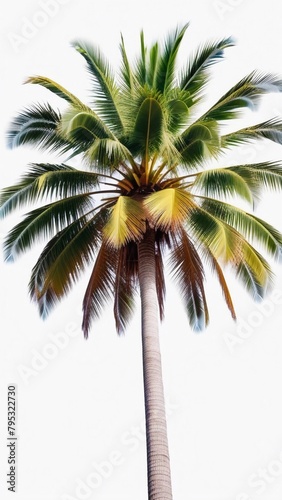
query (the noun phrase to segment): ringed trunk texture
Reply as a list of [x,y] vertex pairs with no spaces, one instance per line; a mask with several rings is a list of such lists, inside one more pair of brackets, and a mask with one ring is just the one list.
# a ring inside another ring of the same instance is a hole
[[147,461],[148,487],[148,496],[149,500],[172,500],[172,491],[166,420],[160,349],[158,327],[158,305],[156,289],[155,250],[155,232],[152,230],[148,230],[143,239],[139,244],[139,273],[141,304],[142,328],[143,369],[146,427]]

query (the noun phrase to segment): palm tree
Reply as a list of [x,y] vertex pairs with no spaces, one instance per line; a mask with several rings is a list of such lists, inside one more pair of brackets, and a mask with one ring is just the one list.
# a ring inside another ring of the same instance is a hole
[[[91,265],[89,282],[84,296],[82,330],[87,338],[93,320],[99,317],[106,302],[112,300],[117,331],[120,335],[125,329],[133,313],[135,296],[139,289],[141,298],[143,361],[147,443],[148,487],[149,500],[172,500],[172,493],[158,330],[158,316],[163,319],[165,291],[164,260],[167,256],[169,269],[178,284],[191,327],[197,330],[207,326],[209,315],[204,284],[206,267],[212,269],[221,287],[225,301],[234,319],[235,311],[223,271],[225,266],[233,270],[237,278],[254,297],[262,297],[272,279],[271,267],[257,248],[275,258],[281,249],[282,235],[268,223],[253,214],[253,207],[262,188],[278,189],[282,188],[282,163],[273,161],[228,166],[209,167],[209,161],[219,160],[228,149],[254,140],[265,139],[282,144],[282,122],[278,117],[223,134],[222,125],[237,118],[243,109],[256,107],[263,95],[273,91],[282,91],[282,80],[275,75],[252,72],[238,82],[201,115],[198,109],[204,109],[204,94],[210,75],[210,68],[223,58],[224,50],[234,44],[230,37],[201,45],[182,70],[176,65],[179,48],[187,28],[187,24],[170,33],[164,42],[146,46],[143,31],[140,36],[140,55],[131,65],[121,36],[121,66],[117,76],[99,49],[81,41],[74,41],[73,46],[85,59],[93,87],[93,101],[91,106],[85,104],[62,86],[46,77],[37,76],[27,79],[28,83],[41,85],[67,102],[61,113],[48,104],[36,104],[25,109],[14,119],[9,132],[9,143],[11,147],[27,144],[57,152],[64,160],[59,164],[33,163],[18,183],[2,190],[1,211],[2,217],[29,203],[40,204],[31,211],[9,232],[4,245],[5,257],[9,262],[31,247],[40,236],[47,237],[47,243],[32,270],[29,288],[31,299],[37,303],[41,317],[45,317],[77,281],[80,275]],[[231,203],[233,197],[250,204],[250,212]],[[71,166],[70,159],[76,157],[84,164],[84,169]]]

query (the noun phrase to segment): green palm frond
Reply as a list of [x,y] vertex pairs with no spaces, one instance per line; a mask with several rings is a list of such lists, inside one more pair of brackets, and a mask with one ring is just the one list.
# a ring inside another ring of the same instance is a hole
[[219,121],[233,119],[238,117],[238,112],[244,108],[250,108],[254,110],[259,102],[262,95],[272,92],[282,91],[282,79],[281,79],[275,75],[267,74],[262,74],[254,71],[242,79],[217,101],[199,120],[211,120],[211,119]]
[[93,88],[94,101],[95,107],[100,116],[111,128],[116,133],[121,134],[124,128],[122,120],[122,116],[120,110],[119,89],[115,82],[113,70],[111,68],[109,63],[100,50],[100,49],[81,41],[74,41],[72,45],[84,58],[86,61],[89,73],[92,79],[94,87]]
[[220,149],[219,130],[217,122],[214,120],[206,121],[198,121],[188,127],[177,140],[175,145],[181,156],[181,162],[183,166],[194,166],[212,156],[216,156]]
[[122,88],[129,92],[132,95],[134,88],[136,84],[136,78],[134,74],[129,61],[128,58],[125,46],[125,44],[123,36],[121,35],[120,49],[122,61],[120,72],[121,76],[120,81],[121,79],[120,85],[121,83]]
[[162,142],[164,127],[164,116],[161,104],[153,97],[148,97],[143,100],[138,111],[135,121],[133,133],[133,148],[136,149],[136,153],[142,155],[145,159],[144,163],[148,164],[149,156],[159,149]]
[[119,196],[112,209],[107,223],[104,228],[104,233],[106,240],[111,247],[120,247],[131,241],[138,241],[143,235],[146,229],[145,214],[141,203],[131,197],[125,196]]
[[252,242],[255,241],[263,246],[268,253],[274,257],[278,257],[280,255],[282,248],[282,234],[268,223],[252,214],[245,212],[245,211],[234,206],[218,200],[212,199],[205,199],[201,207],[210,214],[228,224],[241,233],[245,237]]
[[203,171],[197,174],[193,186],[197,193],[199,189],[201,193],[207,196],[225,197],[230,196],[239,196],[252,204],[253,199],[251,190],[248,185],[248,182],[237,173],[231,169],[227,168],[215,168],[215,169]]
[[159,66],[160,58],[160,48],[159,43],[156,42],[151,48],[149,52],[148,57],[147,72],[146,70],[147,77],[146,82],[149,88],[153,89],[157,89],[157,78]]
[[202,93],[208,81],[208,76],[211,66],[223,59],[225,49],[234,46],[234,40],[230,37],[215,41],[209,42],[199,47],[196,52],[191,58],[186,69],[182,71],[179,85],[181,89],[185,90],[196,100]]
[[114,292],[115,280],[115,272],[117,264],[118,254],[118,250],[114,248],[110,248],[106,243],[102,242],[101,246],[95,261],[94,265],[86,291],[83,301],[83,317],[82,328],[86,339],[88,336],[90,325],[93,319],[99,318],[103,308],[104,304],[112,298]]
[[44,149],[50,149],[51,151],[62,150],[66,151],[72,148],[70,141],[60,135],[58,131],[58,126],[60,123],[61,117],[60,113],[55,111],[49,104],[43,105],[37,104],[20,112],[16,118],[12,122],[7,134],[8,142],[8,146],[12,148],[27,144],[35,145],[36,147]]
[[190,325],[196,331],[200,330],[208,324],[209,320],[209,316],[204,287],[204,271],[201,259],[195,247],[187,235],[185,231],[180,229],[178,233],[172,235],[172,240],[173,244],[170,257],[170,271],[173,277],[178,283],[188,317]]
[[137,59],[135,65],[134,73],[136,76],[136,80],[139,84],[140,87],[144,87],[146,83],[147,73],[147,66],[146,62],[147,48],[145,44],[144,34],[143,30],[141,30],[140,35],[140,55]]
[[36,84],[41,85],[65,100],[72,105],[78,109],[85,110],[90,109],[83,103],[74,95],[62,86],[56,82],[46,77],[40,76],[36,76],[30,77],[24,83]]
[[69,197],[43,206],[27,213],[24,219],[16,225],[8,234],[4,244],[5,257],[7,261],[13,261],[17,256],[31,247],[36,242],[40,241],[39,237],[49,238],[56,233],[91,209],[93,209],[93,203],[90,197],[84,194],[80,194],[75,196]]
[[84,155],[86,162],[90,163],[90,167],[95,168],[101,173],[105,173],[112,174],[115,169],[122,163],[127,161],[131,164],[134,164],[134,160],[128,148],[118,140],[109,138],[102,139],[96,138],[92,145],[88,148]]
[[281,119],[277,118],[273,118],[264,122],[235,131],[221,137],[221,146],[226,147],[235,146],[259,139],[268,139],[278,144],[282,144],[282,123]]
[[175,86],[175,70],[176,60],[179,48],[182,40],[187,29],[189,24],[187,22],[182,28],[178,28],[166,38],[163,48],[159,56],[159,62],[160,63],[156,64],[156,57],[151,58],[150,62],[152,65],[157,67],[157,71],[155,79],[156,85],[156,89],[160,92],[165,95],[170,91],[173,86]]
[[262,189],[279,190],[282,188],[282,164],[278,162],[260,162],[262,163],[249,164],[227,167],[229,170],[234,172],[238,175],[247,183],[249,188],[252,192],[254,197],[257,198],[262,190]]
[[28,172],[22,177],[18,183],[3,189],[0,198],[0,218],[5,216],[17,209],[28,204],[36,202],[44,197],[53,196],[63,198],[81,193],[87,193],[93,191],[99,185],[98,180],[98,176],[92,172],[80,171],[68,165],[62,164],[43,164],[31,164]]
[[98,116],[91,110],[78,110],[72,107],[65,111],[60,121],[60,133],[65,137],[75,142],[90,144],[97,138],[115,138],[112,132]]
[[174,136],[185,128],[187,124],[187,120],[189,116],[189,108],[191,104],[191,100],[179,90],[175,91],[176,92],[171,92],[170,99],[167,103],[167,106],[169,114],[168,125],[168,129]]

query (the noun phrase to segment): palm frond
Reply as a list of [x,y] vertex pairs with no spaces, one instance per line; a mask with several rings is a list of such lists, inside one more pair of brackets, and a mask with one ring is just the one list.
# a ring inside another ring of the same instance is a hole
[[93,203],[90,197],[84,194],[80,194],[75,196],[69,197],[43,206],[27,213],[24,219],[13,227],[13,228],[8,234],[4,244],[4,251],[6,260],[13,261],[17,256],[31,247],[35,242],[39,241],[39,237],[49,238],[79,217],[83,215],[93,207]]
[[145,163],[147,163],[150,155],[158,150],[162,142],[164,126],[164,116],[161,104],[153,97],[145,97],[138,111],[135,121],[132,139],[133,144],[131,148],[136,148],[136,153],[142,155],[145,159]]
[[233,319],[236,320],[236,315],[231,295],[227,284],[225,278],[223,271],[218,261],[212,253],[209,247],[205,248],[202,247],[201,249],[204,253],[204,257],[206,258],[210,265],[212,270],[216,275],[221,288],[227,306],[230,312]]
[[71,107],[62,115],[59,128],[62,135],[68,139],[77,142],[85,143],[88,145],[92,144],[96,138],[110,138],[114,139],[115,137],[111,131],[92,109],[88,111],[82,110],[78,110],[73,107]]
[[[119,249],[117,268],[115,274],[114,299],[114,314],[116,325],[117,334],[123,333],[134,312],[134,307],[135,303],[134,298],[136,290],[136,285],[137,277],[131,268],[132,263],[129,262],[132,257],[132,252],[133,248],[129,248],[129,244]],[[137,254],[134,258],[137,259]]]
[[233,119],[238,117],[238,112],[245,107],[254,110],[259,102],[262,95],[272,92],[282,91],[282,79],[275,75],[269,74],[262,74],[254,71],[242,79],[218,100],[205,114],[201,116],[200,121],[204,120],[215,120],[219,121]]
[[37,303],[39,309],[40,315],[44,318],[48,315],[54,305],[66,295],[77,281],[82,273],[94,258],[94,254],[100,244],[103,225],[105,222],[106,212],[102,210],[90,217],[84,215],[59,232],[47,243],[39,257],[36,264],[32,270],[29,286],[29,291],[31,299]]
[[[176,60],[179,49],[181,43],[185,33],[190,23],[186,23],[182,28],[178,28],[166,38],[163,49],[159,57],[159,62],[157,66],[157,71],[155,79],[156,83],[156,89],[162,93],[165,94],[169,92],[175,83],[175,72]],[[155,58],[151,59],[151,63],[155,64]]]
[[240,165],[227,167],[227,169],[234,172],[238,175],[247,183],[249,188],[252,192],[254,198],[258,198],[259,195],[262,189],[279,190],[282,188],[282,164],[278,162],[262,162],[260,163]]
[[142,204],[133,198],[125,196],[119,196],[112,209],[107,223],[104,228],[104,233],[107,243],[112,247],[120,247],[131,241],[138,241],[142,237],[146,230],[145,216]]
[[160,229],[164,231],[177,228],[187,217],[190,212],[195,206],[192,195],[181,188],[167,188],[148,195],[143,202],[149,222],[152,226]]
[[172,246],[170,258],[170,271],[173,277],[177,281],[184,302],[190,325],[196,331],[203,329],[209,323],[209,316],[204,287],[204,271],[201,259],[195,247],[183,229],[180,229],[177,234],[172,234]]
[[262,297],[269,284],[272,280],[272,273],[269,265],[261,254],[245,239],[243,235],[226,222],[209,213],[207,209],[199,209],[191,214],[188,225],[188,230],[202,248],[208,249],[216,260],[222,260],[225,264],[230,263],[239,278],[250,293],[253,293],[254,297]]
[[215,168],[215,169],[203,171],[196,175],[195,181],[193,185],[193,188],[207,196],[214,196],[218,197],[223,196],[225,197],[230,196],[238,196],[251,203],[253,200],[251,189],[249,187],[247,182],[241,176],[231,169],[227,168]]
[[99,172],[103,173],[107,173],[111,174],[120,163],[129,161],[130,163],[134,163],[134,160],[128,148],[117,139],[107,138],[102,139],[96,138],[92,145],[88,148],[84,155],[85,161],[90,163],[90,167],[95,167]]
[[59,150],[66,151],[72,148],[70,141],[60,135],[58,131],[58,127],[61,117],[60,113],[55,111],[49,104],[42,105],[40,104],[36,104],[20,112],[16,118],[12,122],[7,134],[8,146],[12,148],[27,144],[35,145],[39,148],[46,149],[53,151]]
[[125,86],[125,89],[129,91],[131,95],[134,89],[134,84],[136,83],[135,76],[130,65],[127,54],[126,50],[123,36],[121,34],[120,50],[122,59],[121,70],[120,70],[122,82],[120,83]]
[[266,251],[274,257],[278,257],[280,255],[282,248],[282,234],[277,230],[265,221],[248,212],[229,204],[215,199],[205,199],[202,205],[203,209],[213,216],[223,221],[241,233],[245,237],[252,242],[255,241],[258,243],[262,244]]
[[177,91],[171,94],[171,99],[168,101],[167,105],[169,113],[168,125],[168,129],[174,136],[182,130],[187,124],[187,120],[189,115],[189,111],[190,101],[187,97],[183,95],[183,92]]
[[156,234],[156,244],[155,255],[156,277],[156,287],[159,309],[159,313],[161,322],[164,318],[164,305],[166,293],[166,289],[164,271],[164,266],[161,241],[158,241],[158,231]]
[[147,49],[145,45],[144,33],[141,29],[140,36],[140,55],[136,60],[134,73],[136,76],[136,81],[140,83],[138,84],[142,87],[146,84],[147,74],[147,68],[146,61]]
[[187,231],[188,233],[200,247],[203,246],[209,249],[212,254],[217,260],[221,260],[225,263],[232,261],[241,255],[242,238],[238,235],[236,231],[224,221],[220,219],[211,213],[204,207],[197,206],[189,215],[187,219]]
[[62,164],[45,164],[39,163],[37,164],[31,164],[28,172],[20,179],[18,183],[3,189],[0,194],[0,218],[6,216],[17,209],[29,204],[36,202],[44,197],[52,196],[63,198],[77,194],[91,192],[98,186],[98,176],[92,172],[80,171],[68,165]]
[[94,103],[97,110],[102,119],[108,124],[115,133],[121,134],[123,130],[122,116],[119,107],[119,90],[115,82],[114,75],[109,63],[101,52],[100,49],[81,41],[74,41],[72,45],[84,58],[87,64],[88,70],[91,76],[94,86],[93,90],[94,98]]
[[[237,278],[242,282],[242,284],[246,289],[252,296],[254,300],[260,300],[264,297],[267,290],[273,279],[273,274],[272,276],[271,270],[268,264],[265,260],[261,255],[254,251],[257,261],[256,265],[256,269],[254,269],[253,265],[243,260],[237,265],[235,270]],[[259,262],[261,269],[257,270]]]
[[214,120],[206,121],[198,121],[188,127],[176,141],[175,145],[181,156],[181,162],[183,166],[187,166],[189,167],[194,166],[212,156],[216,156],[220,149],[219,132],[218,123]]
[[221,136],[221,146],[226,147],[235,146],[259,139],[267,139],[279,144],[282,144],[282,120],[278,118],[274,118],[264,122],[251,126],[243,128],[225,135]]
[[215,41],[209,42],[199,47],[196,52],[191,58],[186,69],[182,72],[179,85],[181,89],[185,90],[196,100],[202,93],[208,81],[208,73],[211,66],[223,59],[225,49],[234,46],[234,40],[230,37]]
[[118,255],[119,251],[114,248],[110,248],[106,243],[102,241],[99,252],[98,252],[90,278],[83,300],[83,317],[82,328],[86,339],[88,336],[92,320],[99,318],[105,303],[113,296],[115,283],[114,278],[117,262]]
[[40,76],[36,76],[30,77],[24,83],[36,84],[41,85],[65,100],[76,108],[78,109],[87,111],[89,108],[74,95],[62,86],[53,80],[46,77]]

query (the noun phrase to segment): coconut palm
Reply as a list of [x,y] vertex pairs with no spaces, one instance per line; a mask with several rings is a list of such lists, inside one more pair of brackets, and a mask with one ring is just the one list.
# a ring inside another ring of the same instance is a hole
[[[72,46],[84,57],[92,83],[93,102],[86,104],[60,85],[46,77],[36,76],[28,79],[27,83],[41,85],[64,100],[67,105],[59,112],[49,104],[36,104],[25,109],[13,120],[9,133],[9,143],[11,147],[27,144],[58,153],[63,163],[33,163],[17,184],[3,189],[1,200],[2,217],[31,202],[37,204],[8,234],[4,248],[6,259],[10,261],[30,248],[42,235],[48,239],[32,271],[29,286],[30,298],[37,303],[41,316],[45,317],[76,283],[82,272],[89,270],[89,280],[83,301],[82,330],[87,338],[93,321],[99,317],[107,300],[112,300],[117,332],[122,334],[133,314],[136,295],[140,291],[142,318],[142,333],[149,500],[171,500],[172,496],[157,316],[164,317],[165,282],[164,259],[178,285],[191,327],[197,331],[208,324],[209,315],[204,282],[207,267],[212,270],[222,289],[223,296],[233,318],[235,311],[223,271],[227,265],[253,297],[262,297],[272,279],[271,267],[261,252],[276,258],[281,248],[282,236],[273,226],[254,215],[253,208],[262,188],[278,189],[282,188],[282,163],[273,161],[230,166],[224,165],[224,152],[250,141],[265,139],[282,144],[282,121],[278,118],[223,133],[223,124],[234,121],[245,108],[255,108],[264,94],[282,90],[282,81],[278,76],[253,71],[237,83],[204,112],[204,97],[212,66],[222,60],[225,50],[234,44],[230,37],[201,45],[182,69],[177,66],[177,54],[188,25],[184,25],[168,35],[164,42],[146,46],[143,31],[140,36],[140,53],[134,63],[130,63],[122,37],[120,42],[121,64],[119,72],[115,73],[100,49],[82,41],[75,41]],[[251,205],[249,211],[231,203],[233,197]],[[79,159],[83,168],[71,166],[72,157]]]

